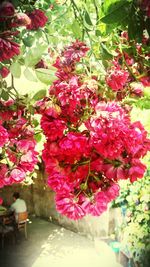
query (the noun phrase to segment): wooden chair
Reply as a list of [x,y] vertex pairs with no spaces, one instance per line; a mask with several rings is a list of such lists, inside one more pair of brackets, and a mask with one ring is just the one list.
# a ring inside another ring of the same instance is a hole
[[27,225],[28,213],[26,212],[20,212],[22,213],[17,213],[18,218],[17,223],[17,227],[19,231],[22,229],[24,230],[25,237],[27,240]]

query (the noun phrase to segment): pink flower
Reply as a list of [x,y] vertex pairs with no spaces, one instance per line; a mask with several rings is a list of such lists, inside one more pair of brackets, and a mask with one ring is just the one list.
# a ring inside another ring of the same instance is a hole
[[103,212],[107,210],[108,198],[105,193],[105,192],[100,191],[102,192],[96,192],[91,199],[85,198],[85,200],[83,200],[83,202],[81,206],[82,206],[83,210],[87,211],[86,212],[86,214],[90,214],[94,216],[100,216]]
[[0,147],[3,147],[8,141],[9,136],[7,131],[1,124],[0,127]]
[[55,192],[63,194],[61,193],[64,193],[71,192],[73,188],[73,185],[67,180],[69,180],[67,176],[63,174],[58,172],[53,172],[55,173],[51,173],[51,174],[48,178],[48,183],[49,187],[55,191]]
[[72,61],[77,61],[77,63],[80,59],[80,58],[84,57],[86,53],[89,49],[84,42],[82,42],[78,40],[75,41],[77,42],[73,42],[72,45],[68,46],[64,52],[63,55],[65,58],[69,58]]
[[116,167],[111,164],[107,164],[104,166],[104,170],[105,176],[109,179],[116,181],[123,179],[128,179],[128,169],[126,169],[124,165],[120,162],[120,166]]
[[23,140],[19,140],[17,143],[17,147],[20,152],[25,153],[27,153],[30,149],[30,151],[34,150],[36,143],[34,139],[33,140],[27,139],[21,139]]
[[120,188],[118,184],[113,183],[106,191],[106,194],[110,202],[111,201],[115,199],[115,198],[119,196],[119,192]]
[[143,87],[149,87],[150,85],[150,77],[148,76],[143,76],[145,77],[141,77],[140,79],[141,83],[145,86]]
[[0,188],[4,187],[5,183],[4,185],[4,178],[8,170],[8,168],[6,164],[0,163]]
[[25,171],[27,172],[27,171],[31,172],[33,171],[35,166],[38,161],[37,157],[38,153],[36,151],[32,150],[31,151],[27,151],[26,154],[25,154],[20,157],[19,166],[20,167]]
[[56,202],[56,207],[57,211],[71,219],[76,220],[80,219],[85,216],[85,212],[82,208],[78,202],[80,200],[74,196],[74,195],[70,193],[68,194],[56,194],[55,200]]
[[[14,168],[8,175],[7,173],[7,177],[9,177],[9,179],[16,183],[19,183],[25,179],[25,175],[26,175],[23,169],[19,168],[15,167],[17,168]],[[5,178],[4,180],[6,180]]]
[[126,83],[129,76],[129,73],[126,71],[116,68],[117,69],[112,70],[106,78],[106,82],[107,84],[112,90],[117,91],[123,89]]
[[141,163],[139,159],[133,159],[131,163],[131,168],[129,170],[129,174],[130,180],[132,183],[138,179],[138,178],[142,178],[143,177],[146,170],[146,166],[145,165]]
[[63,136],[63,133],[66,128],[66,125],[64,121],[59,119],[54,120],[49,116],[47,116],[43,115],[41,121],[41,127],[43,130],[46,136],[52,141],[54,141]]
[[[67,162],[71,162],[77,160],[81,159],[80,158],[85,156],[88,155],[89,151],[88,145],[88,141],[87,137],[80,133],[76,133],[70,132],[63,138],[62,138],[60,142],[59,141],[60,153],[62,153],[65,157]],[[70,153],[71,150],[71,155]]]
[[38,9],[33,10],[31,13],[29,13],[27,14],[31,20],[31,23],[25,27],[28,29],[31,30],[36,30],[41,27],[44,27],[48,20],[47,16],[45,14],[42,10]]
[[131,85],[130,83],[131,89],[131,94],[136,96],[140,97],[144,95],[143,90],[144,92],[144,87],[142,83],[132,83]]

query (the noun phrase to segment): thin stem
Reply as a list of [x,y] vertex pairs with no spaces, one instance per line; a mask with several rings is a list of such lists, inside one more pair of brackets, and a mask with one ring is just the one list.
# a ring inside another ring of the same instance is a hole
[[99,15],[98,8],[96,4],[96,2],[97,1],[93,0],[94,8],[95,6],[96,16],[96,25],[98,25],[99,19]]
[[132,70],[127,63],[125,59],[121,44],[119,41],[119,48],[122,56],[123,62],[127,68],[129,72],[136,82],[137,81],[138,81],[137,77],[135,75]]
[[43,30],[41,31],[44,33],[46,40],[48,44],[49,45],[50,45],[50,41],[49,41],[47,33]]
[[12,90],[13,88],[15,92],[18,98],[19,95],[18,92],[15,87],[14,84],[14,78],[12,74],[11,77],[11,84]]

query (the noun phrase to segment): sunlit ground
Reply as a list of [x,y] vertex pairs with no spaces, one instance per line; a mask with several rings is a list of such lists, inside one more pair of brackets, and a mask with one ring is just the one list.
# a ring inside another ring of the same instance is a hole
[[12,246],[12,242],[6,242],[4,249],[0,249],[0,267],[85,267],[121,267],[121,265],[116,262],[116,257],[114,253],[110,247],[105,243],[96,238],[95,241],[70,231],[62,227],[41,219],[37,218],[32,218],[28,224],[28,240],[26,241],[24,237],[23,233],[21,233],[20,240],[18,244]]
[[48,237],[46,241],[42,246],[42,251],[33,264],[32,267],[47,267],[51,266],[55,267],[59,267],[63,266],[68,267],[72,266],[72,267],[76,266],[81,267],[81,266],[92,267],[90,266],[97,267],[120,267],[121,265],[116,262],[116,258],[112,250],[103,242],[98,240],[98,239],[93,242],[83,237],[69,231],[63,228],[53,230],[53,231]]

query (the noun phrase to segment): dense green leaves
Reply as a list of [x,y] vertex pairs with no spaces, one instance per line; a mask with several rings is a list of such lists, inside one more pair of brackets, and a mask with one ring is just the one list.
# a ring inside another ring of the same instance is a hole
[[101,19],[101,21],[107,24],[110,24],[119,23],[126,18],[129,14],[130,2],[129,2],[126,0],[119,1],[117,0],[115,1],[105,1],[103,7],[104,11],[104,15]]

